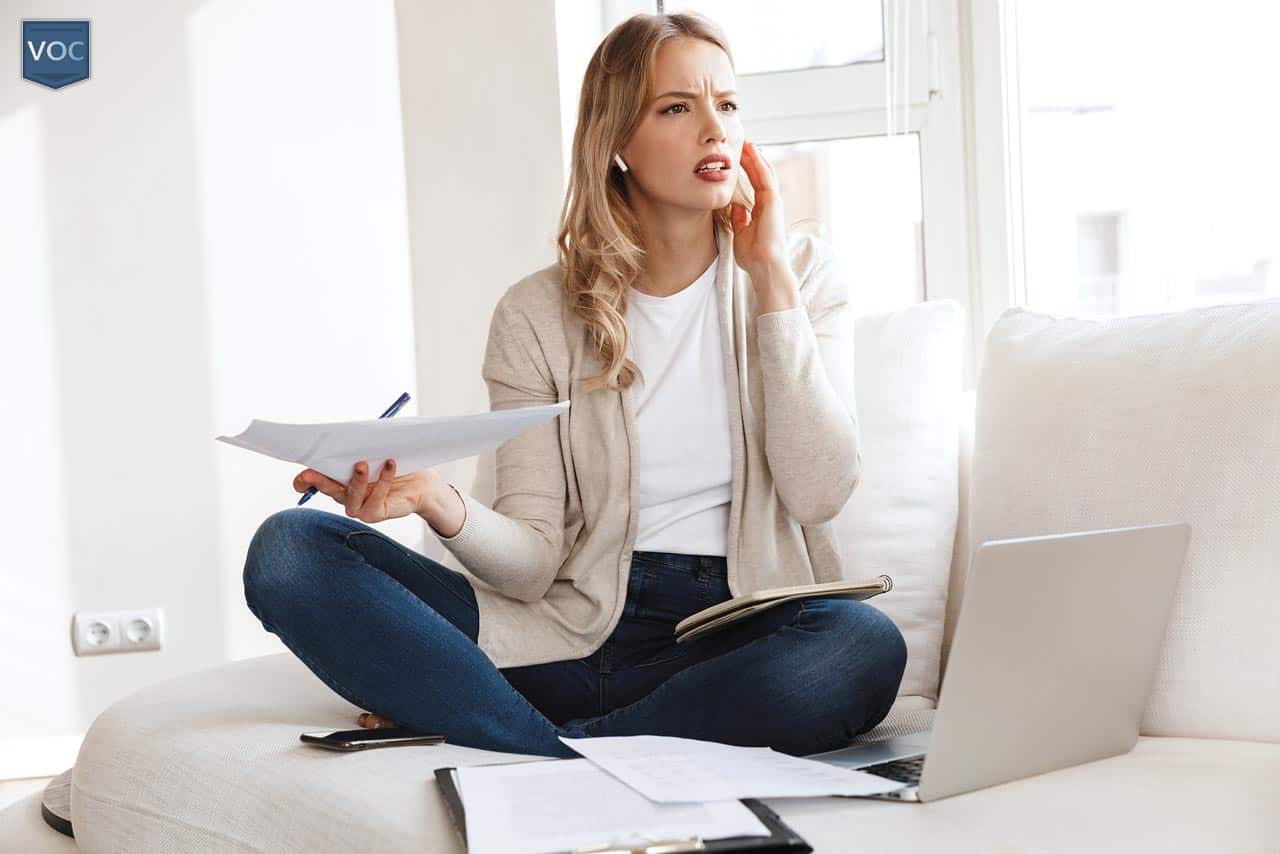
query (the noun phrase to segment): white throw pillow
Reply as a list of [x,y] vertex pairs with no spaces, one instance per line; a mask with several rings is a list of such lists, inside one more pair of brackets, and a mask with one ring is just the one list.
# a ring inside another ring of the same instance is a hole
[[972,477],[972,544],[1003,538],[1180,521],[1191,524],[1191,539],[1141,732],[1147,735],[1230,738],[1280,741],[1280,432],[1280,299],[1102,320],[1062,318],[1018,308],[1003,312],[988,335],[978,393]]
[[863,472],[851,499],[834,521],[848,579],[864,578],[884,572],[895,581],[892,591],[867,600],[893,618],[908,646],[908,662],[899,690],[899,697],[921,697],[936,706],[947,592],[958,511],[958,435],[966,312],[958,302],[948,299],[922,302],[897,311],[860,316],[855,319],[855,390],[862,445]]

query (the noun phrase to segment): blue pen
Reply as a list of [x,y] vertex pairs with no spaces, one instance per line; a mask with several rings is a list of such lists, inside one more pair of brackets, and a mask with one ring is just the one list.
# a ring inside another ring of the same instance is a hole
[[[410,399],[409,393],[405,392],[382,414],[378,418],[388,418],[394,416]],[[302,496],[298,501],[298,505],[305,503],[308,499],[318,491],[315,486],[311,486]]]

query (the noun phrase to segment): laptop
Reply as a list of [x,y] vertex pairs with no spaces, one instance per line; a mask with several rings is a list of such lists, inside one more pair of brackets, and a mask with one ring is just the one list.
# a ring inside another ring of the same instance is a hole
[[837,766],[857,769],[905,783],[901,790],[862,796],[922,803],[1124,753],[1135,746],[1190,538],[1190,524],[1182,522],[983,542],[974,553],[931,731],[806,756]]

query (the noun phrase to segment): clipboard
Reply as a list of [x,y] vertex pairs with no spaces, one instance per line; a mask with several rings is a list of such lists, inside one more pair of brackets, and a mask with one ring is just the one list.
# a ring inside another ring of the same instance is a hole
[[[706,839],[698,837],[664,840],[654,840],[634,846],[597,846],[578,848],[559,854],[676,854],[699,851],[714,852],[796,852],[810,854],[812,847],[781,820],[777,813],[758,799],[744,797],[739,801],[753,812],[770,832],[770,836],[741,836]],[[456,779],[456,766],[434,768],[434,773],[455,830],[466,848],[465,813]]]

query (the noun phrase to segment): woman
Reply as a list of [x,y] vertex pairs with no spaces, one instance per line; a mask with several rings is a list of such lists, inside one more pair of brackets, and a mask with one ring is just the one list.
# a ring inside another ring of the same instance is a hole
[[[361,726],[404,725],[474,747],[564,757],[578,756],[560,738],[659,733],[781,750],[796,755],[835,749],[884,719],[906,668],[906,646],[894,622],[869,603],[827,596],[783,603],[688,643],[673,642],[675,623],[715,603],[751,590],[842,578],[831,520],[849,499],[861,467],[845,283],[827,242],[785,228],[775,171],[745,138],[737,112],[731,55],[720,31],[704,17],[670,14],[634,16],[614,29],[596,50],[586,72],[558,241],[559,261],[510,286],[494,310],[482,372],[494,410],[570,400],[567,412],[506,442],[496,452],[496,497],[491,508],[458,491],[432,468],[398,476],[392,460],[373,480],[362,462],[346,486],[308,468],[293,481],[299,493],[313,485],[344,506],[345,516],[303,507],[272,514],[255,533],[244,568],[245,597],[252,612],[339,695],[366,709]],[[468,571],[463,574],[410,550],[366,524],[411,514],[421,515]]]

